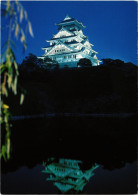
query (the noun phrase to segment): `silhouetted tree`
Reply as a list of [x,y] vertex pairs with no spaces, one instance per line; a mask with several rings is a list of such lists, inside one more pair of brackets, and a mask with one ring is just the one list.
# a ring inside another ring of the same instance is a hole
[[91,61],[90,60],[86,58],[82,58],[82,60],[81,58],[77,64],[78,67],[91,67],[92,65]]
[[109,58],[105,58],[107,59],[102,59],[103,63],[104,66],[115,65],[117,66],[124,65],[124,61],[123,61],[119,59],[114,59],[116,60]]
[[59,65],[57,61],[50,59],[52,58],[45,57],[41,62],[41,66],[46,69],[54,69],[59,68]]
[[102,65],[106,66],[111,64],[112,62],[113,64],[113,59],[109,58],[104,58],[106,59],[102,59],[103,63]]
[[29,54],[29,55],[25,57],[25,58],[21,64],[21,68],[25,69],[29,71],[33,71],[38,69],[39,67],[40,69],[41,60],[37,58],[34,54],[30,53]]
[[64,64],[64,67],[65,69],[70,67],[66,64],[65,66]]

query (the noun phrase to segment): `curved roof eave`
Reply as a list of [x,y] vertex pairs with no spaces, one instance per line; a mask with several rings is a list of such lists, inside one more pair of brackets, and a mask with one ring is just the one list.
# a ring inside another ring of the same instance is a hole
[[92,52],[96,54],[98,54],[98,52],[97,52],[92,49]]
[[81,23],[76,20],[73,20],[69,21],[63,21],[55,25],[59,26],[69,23],[74,23],[74,22],[78,23],[81,27],[86,28],[86,26],[85,26]]
[[[50,49],[52,50],[48,51],[47,55],[49,55],[50,51],[53,50],[58,44],[59,46],[59,43],[64,44],[62,45],[66,45],[64,46],[71,50],[72,50],[74,49],[65,44],[61,41],[59,40],[57,43],[57,44],[54,45],[53,48]],[[70,52],[71,52],[71,51],[70,50]]]
[[58,39],[65,39],[73,37],[76,37],[78,35],[71,35],[73,36],[69,36],[57,38],[53,38],[49,40],[46,40],[46,42],[50,42]]

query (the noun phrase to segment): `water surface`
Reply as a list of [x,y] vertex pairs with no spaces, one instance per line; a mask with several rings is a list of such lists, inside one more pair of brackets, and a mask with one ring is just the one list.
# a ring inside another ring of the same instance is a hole
[[78,160],[82,161],[81,171],[89,170],[92,165],[96,163],[100,166],[94,170],[94,175],[90,177],[83,189],[83,190],[78,193],[84,193],[88,194],[92,193],[97,194],[121,194],[119,193],[128,194],[135,194],[137,190],[136,165],[136,124],[136,117],[124,118],[109,118],[77,117],[59,117],[57,118],[32,119],[13,122],[12,135],[12,157],[10,161],[6,163],[2,161],[2,193],[23,194],[46,194],[50,193],[52,194],[63,193],[55,186],[54,186],[52,181],[48,181],[50,174],[41,172],[44,170],[43,163],[47,161],[47,159],[52,157],[57,160],[61,158],[66,159]]

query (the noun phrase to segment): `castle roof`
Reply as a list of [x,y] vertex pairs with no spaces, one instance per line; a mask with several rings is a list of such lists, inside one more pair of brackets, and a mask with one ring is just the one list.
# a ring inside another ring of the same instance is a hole
[[[68,38],[78,36],[76,35],[72,35],[70,36],[66,36],[68,37],[64,36],[66,37],[60,37],[60,39]],[[55,38],[54,37],[51,39],[49,40],[54,40],[59,39],[59,37]]]
[[69,15],[66,15],[65,19],[59,23],[55,25],[59,26],[63,26],[73,24],[77,25],[82,28],[86,28],[85,27],[82,23],[75,19],[70,17]]
[[76,44],[80,43],[75,40],[74,40],[70,42],[65,42],[65,44]]

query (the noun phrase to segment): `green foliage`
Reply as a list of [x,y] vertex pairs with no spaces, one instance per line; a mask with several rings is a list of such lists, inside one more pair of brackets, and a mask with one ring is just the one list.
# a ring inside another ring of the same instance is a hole
[[4,144],[2,144],[1,151],[1,155],[4,159],[5,160],[9,159],[10,157],[10,144],[11,146],[10,139],[10,129],[9,116],[10,118],[9,106],[5,104],[4,105],[2,101],[1,104],[1,111],[3,115],[2,115],[3,117],[1,119],[1,123],[4,127],[5,131],[4,133],[5,135]]
[[[16,38],[17,39],[18,39],[18,37],[23,44],[25,50],[27,46],[26,43],[26,35],[28,30],[30,34],[33,38],[33,33],[31,25],[31,23],[28,18],[28,16],[26,10],[24,10],[23,6],[17,0],[12,2],[8,0],[7,2],[3,3],[2,4],[3,7],[2,12],[2,16],[9,21],[9,26],[8,24],[9,30],[9,35],[7,44],[10,44],[11,40],[10,38],[11,36],[11,31],[13,31]],[[21,26],[23,19],[27,20],[26,21],[25,32],[24,30]]]
[[[9,1],[3,2],[2,3],[2,16],[8,23],[8,31],[7,40],[5,44],[3,45],[2,49],[4,50],[2,54],[0,69],[1,77],[2,77],[1,84],[0,92],[1,94],[1,115],[0,122],[2,125],[2,137],[4,137],[2,141],[1,154],[2,157],[7,161],[10,157],[11,146],[10,139],[10,133],[11,135],[10,129],[11,123],[10,125],[9,118],[10,114],[9,107],[5,102],[8,97],[9,92],[11,92],[15,95],[17,95],[17,89],[18,77],[19,73],[18,71],[18,67],[14,53],[13,48],[15,45],[11,38],[13,31],[15,36],[17,40],[19,38],[21,43],[23,44],[23,48],[26,49],[26,38],[27,28],[31,36],[33,36],[33,32],[32,29],[31,24],[28,18],[27,13],[24,9],[22,5],[17,0],[12,2],[8,0]],[[20,25],[24,17],[27,22],[26,25],[26,31],[25,33],[23,29]],[[22,93],[21,96],[20,103],[23,103],[24,96]]]

